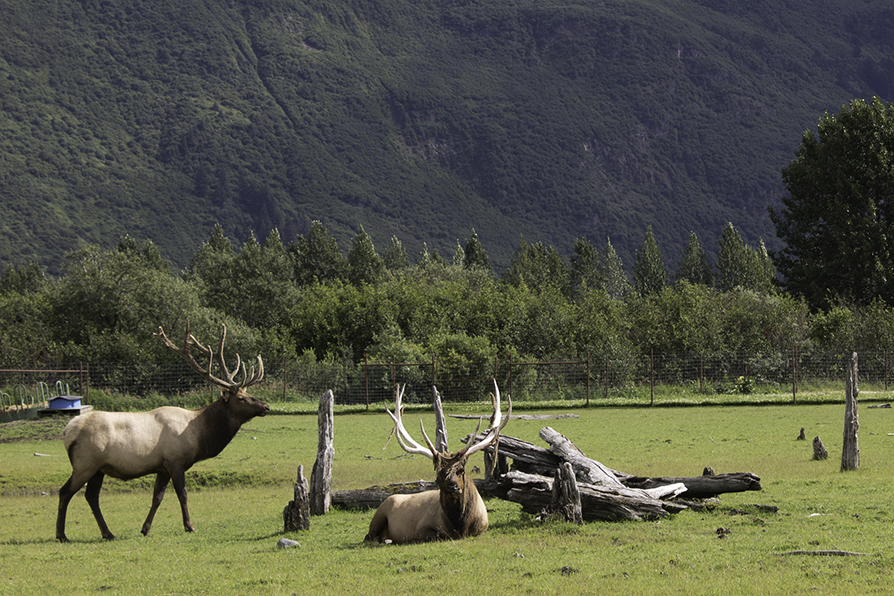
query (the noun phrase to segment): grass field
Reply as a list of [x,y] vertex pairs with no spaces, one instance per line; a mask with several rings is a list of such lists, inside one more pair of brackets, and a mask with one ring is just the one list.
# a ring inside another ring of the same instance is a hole
[[[274,415],[251,421],[218,458],[198,464],[188,475],[194,534],[184,534],[175,496],[170,492],[147,538],[138,533],[150,501],[151,479],[127,483],[108,480],[102,496],[103,512],[117,540],[104,543],[81,493],[70,504],[67,531],[71,545],[53,540],[58,490],[71,472],[60,440],[21,440],[0,444],[0,594],[423,594],[464,594],[495,590],[509,594],[753,594],[875,594],[894,590],[894,515],[889,506],[894,484],[894,410],[860,407],[860,470],[840,473],[844,404],[802,404],[646,408],[608,407],[554,411],[579,416],[545,421],[511,420],[505,433],[542,445],[537,432],[548,424],[574,441],[587,455],[623,472],[656,476],[694,476],[710,465],[718,473],[747,471],[761,476],[763,491],[722,495],[711,512],[685,511],[660,522],[588,523],[579,527],[563,523],[540,524],[512,503],[489,500],[491,530],[477,538],[454,542],[393,547],[367,546],[362,541],[372,512],[336,511],[313,519],[310,531],[283,534],[282,509],[292,497],[292,483],[300,463],[309,477],[316,450],[316,416]],[[406,456],[392,440],[383,452],[391,424],[383,413],[350,413],[335,416],[334,490],[434,477],[429,459]],[[469,420],[448,419],[451,446],[474,427]],[[831,456],[825,461],[812,461],[811,439],[819,434]],[[408,429],[423,417],[429,430],[434,426],[431,413],[406,413]],[[0,439],[28,435],[20,425],[0,429]],[[298,549],[277,548],[281,536],[300,541]],[[831,556],[791,553],[835,550],[858,554]],[[477,406],[452,406],[454,414],[474,411]],[[52,422],[34,433],[53,437]],[[804,426],[808,441],[794,440]],[[757,505],[778,506],[775,514]],[[481,467],[480,454],[469,464]]]

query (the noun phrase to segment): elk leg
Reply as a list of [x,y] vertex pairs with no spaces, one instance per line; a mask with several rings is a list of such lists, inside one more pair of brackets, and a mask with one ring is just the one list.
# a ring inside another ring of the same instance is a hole
[[87,482],[86,492],[85,496],[101,532],[102,536],[105,540],[113,540],[115,537],[110,531],[104,519],[99,506],[99,496],[105,474],[101,471],[97,471]]
[[72,498],[80,489],[84,485],[83,481],[77,484],[74,482],[75,478],[75,474],[72,475],[59,491],[59,503],[56,526],[56,539],[61,542],[69,542],[65,534],[65,526],[66,522],[67,508]]
[[172,467],[169,463],[168,468],[170,472],[173,485],[180,503],[184,527],[185,531],[192,532],[196,531],[190,520],[190,515],[188,510],[187,497],[187,493],[185,483],[185,469],[178,465]]
[[170,475],[165,472],[159,472],[156,477],[153,494],[152,503],[147,517],[142,527],[141,532],[144,536],[148,536],[155,515],[163,499],[168,483],[170,479]]

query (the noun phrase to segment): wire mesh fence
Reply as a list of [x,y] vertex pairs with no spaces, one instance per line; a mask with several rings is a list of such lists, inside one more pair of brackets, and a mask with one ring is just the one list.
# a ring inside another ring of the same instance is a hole
[[[436,386],[444,403],[457,403],[487,400],[495,379],[501,391],[510,393],[515,402],[552,401],[592,401],[659,386],[681,387],[688,391],[707,394],[726,393],[792,392],[814,385],[843,382],[849,355],[809,352],[794,351],[754,354],[630,354],[618,356],[587,355],[577,360],[529,362],[497,357],[474,370],[456,371],[435,361],[411,363],[381,362],[344,363],[301,359],[267,363],[265,380],[260,384],[266,400],[286,402],[314,400],[331,388],[339,405],[368,405],[392,401],[396,386],[405,386],[406,403],[429,403],[432,385]],[[57,394],[61,391],[84,396],[89,404],[91,390],[143,398],[153,395],[165,396],[192,393],[215,395],[215,390],[183,362],[164,363],[47,365],[46,369],[24,370],[11,368],[0,370],[0,406],[27,405],[40,397],[41,384]],[[889,389],[889,354],[868,352],[859,355],[860,383],[880,391]]]

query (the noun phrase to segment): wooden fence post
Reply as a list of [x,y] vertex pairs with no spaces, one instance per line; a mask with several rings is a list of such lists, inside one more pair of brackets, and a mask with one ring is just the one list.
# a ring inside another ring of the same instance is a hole
[[332,390],[328,390],[321,396],[318,411],[318,448],[317,457],[313,467],[310,484],[311,490],[311,498],[310,511],[312,515],[322,515],[328,512],[331,504],[331,493],[332,467],[334,454],[333,441],[333,430],[334,396]]
[[846,403],[841,466],[841,471],[855,470],[859,468],[859,458],[858,435],[859,423],[857,410],[858,384],[858,354],[854,352],[848,365],[846,384]]
[[436,432],[435,447],[440,453],[448,453],[448,440],[445,417],[443,412],[441,398],[436,387],[433,384],[432,389],[433,394],[432,396],[436,425]]

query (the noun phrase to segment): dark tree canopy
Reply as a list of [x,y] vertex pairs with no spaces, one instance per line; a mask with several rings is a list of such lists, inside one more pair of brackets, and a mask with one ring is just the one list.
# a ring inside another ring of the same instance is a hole
[[795,159],[781,171],[789,195],[782,199],[782,209],[769,211],[779,237],[787,246],[774,256],[776,267],[784,277],[788,291],[805,297],[812,306],[821,307],[841,299],[865,306],[878,297],[894,305],[894,175],[894,107],[875,96],[870,103],[855,99],[837,115],[826,114],[819,120],[817,134],[805,132]]

